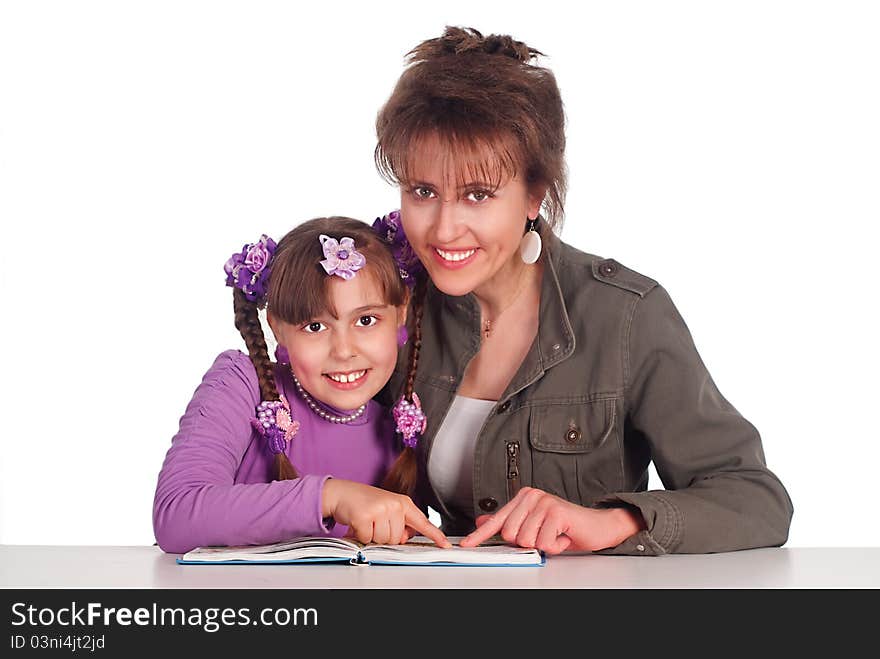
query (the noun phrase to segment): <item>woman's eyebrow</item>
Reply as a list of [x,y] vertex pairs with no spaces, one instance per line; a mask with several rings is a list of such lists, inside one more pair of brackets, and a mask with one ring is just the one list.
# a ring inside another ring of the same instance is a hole
[[[494,189],[498,187],[498,186],[483,180],[472,180],[458,185],[456,189],[460,191],[463,190],[477,188]],[[408,185],[415,187],[429,187],[427,188],[437,189],[438,185],[425,180],[414,180]]]

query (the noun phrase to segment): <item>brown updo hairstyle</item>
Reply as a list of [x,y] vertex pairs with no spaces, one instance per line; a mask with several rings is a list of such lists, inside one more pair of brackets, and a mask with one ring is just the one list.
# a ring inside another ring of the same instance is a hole
[[[567,180],[565,160],[564,112],[560,93],[553,72],[530,62],[543,53],[506,35],[485,36],[473,28],[447,27],[441,37],[424,41],[407,54],[408,65],[376,120],[377,142],[374,156],[377,169],[389,182],[406,187],[413,179],[415,150],[427,138],[438,138],[446,160],[453,165],[460,186],[470,177],[499,185],[504,179],[521,174],[531,192],[543,192],[544,218],[551,229],[561,229]],[[411,402],[421,343],[421,323],[427,284],[424,272],[415,287],[410,318],[413,328],[404,395]],[[401,454],[395,481],[385,480],[401,492],[401,486],[415,487],[416,462],[411,448]]]
[[[319,262],[325,258],[318,236],[325,234],[338,240],[345,236],[353,239],[358,251],[366,257],[366,264],[357,276],[371,276],[378,285],[384,302],[397,307],[407,304],[408,292],[390,250],[370,226],[358,220],[344,217],[328,217],[310,220],[294,228],[278,242],[271,264],[271,272],[268,283],[266,306],[277,319],[293,325],[303,324],[328,311],[335,316],[330,293],[330,278]],[[261,401],[275,401],[280,399],[275,380],[275,366],[269,357],[267,344],[258,316],[259,305],[248,300],[240,289],[233,288],[233,302],[236,327],[243,338],[258,378]],[[275,456],[277,480],[297,479],[298,473],[284,452]],[[406,469],[405,464],[413,459],[404,457],[405,450],[392,466],[386,479],[392,479],[394,483],[404,482],[395,474]],[[410,493],[403,490],[393,490],[402,493]],[[414,487],[414,479],[408,486]]]
[[564,112],[560,93],[553,72],[529,62],[543,53],[506,35],[484,35],[472,28],[447,27],[442,36],[422,42],[407,54],[408,65],[376,119],[377,143],[374,156],[378,170],[390,183],[405,185],[412,180],[414,151],[425,138],[437,137],[463,184],[464,177],[478,175],[480,180],[499,182],[520,173],[532,192],[546,191],[542,205],[544,218],[552,229],[561,229],[567,180],[565,160]]

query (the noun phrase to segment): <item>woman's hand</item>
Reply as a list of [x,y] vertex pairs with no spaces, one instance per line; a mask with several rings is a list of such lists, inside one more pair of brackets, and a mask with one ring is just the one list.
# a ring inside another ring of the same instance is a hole
[[580,506],[538,489],[523,487],[514,498],[494,514],[481,516],[476,519],[478,528],[460,542],[461,547],[474,547],[500,532],[505,541],[519,546],[539,549],[549,555],[561,553],[567,549],[579,551],[593,551],[616,546],[645,527],[644,521],[639,514],[624,508],[593,509]]
[[443,533],[429,521],[425,515],[415,506],[410,497],[360,483],[342,479],[330,478],[325,482],[322,492],[322,516],[333,517],[337,522],[348,526],[352,535],[362,543],[403,544],[416,532],[432,539],[439,547],[448,548],[452,546]]

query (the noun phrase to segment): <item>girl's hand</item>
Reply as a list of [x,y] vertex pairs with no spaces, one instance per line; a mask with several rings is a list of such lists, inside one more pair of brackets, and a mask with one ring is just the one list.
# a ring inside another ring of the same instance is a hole
[[513,499],[491,516],[487,515],[478,517],[476,521],[478,528],[460,542],[460,547],[474,547],[500,532],[505,541],[519,546],[539,549],[550,555],[561,553],[567,549],[579,551],[593,551],[616,546],[645,527],[644,521],[639,514],[623,508],[592,509],[575,504],[535,488],[523,487]]
[[322,494],[322,516],[332,517],[339,523],[349,526],[349,533],[362,543],[401,544],[406,543],[413,534],[419,533],[433,540],[439,547],[448,548],[452,546],[443,533],[429,521],[408,496],[394,493],[376,487],[342,479],[330,478],[325,482]]

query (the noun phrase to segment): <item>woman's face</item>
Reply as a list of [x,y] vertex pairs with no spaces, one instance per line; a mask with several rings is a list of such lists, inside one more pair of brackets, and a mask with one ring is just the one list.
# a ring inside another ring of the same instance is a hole
[[436,140],[426,140],[414,150],[412,180],[401,186],[401,215],[407,237],[437,288],[449,295],[458,296],[474,291],[479,292],[502,282],[508,272],[514,273],[520,265],[518,249],[527,219],[537,217],[542,199],[531,194],[525,182],[518,176],[504,178],[496,189],[488,181],[466,180],[461,185],[455,182],[461,178],[444,166],[445,158]]
[[341,410],[352,410],[367,402],[380,391],[392,374],[397,358],[397,331],[406,319],[406,306],[398,308],[383,301],[381,289],[367,270],[362,270],[348,282],[336,276],[331,277],[330,296],[337,318],[328,311],[300,325],[292,325],[281,321],[269,314],[269,321],[278,342],[287,349],[292,370],[305,390],[317,400]]

